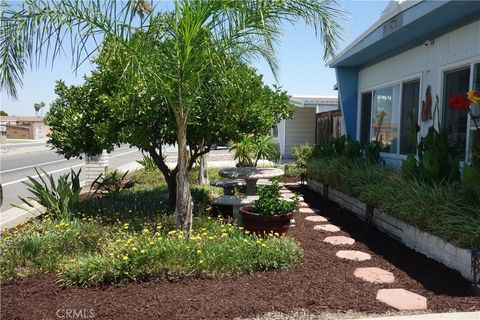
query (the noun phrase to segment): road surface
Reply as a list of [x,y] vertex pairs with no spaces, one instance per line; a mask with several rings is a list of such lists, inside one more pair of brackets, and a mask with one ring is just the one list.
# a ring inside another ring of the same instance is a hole
[[[11,203],[20,204],[19,196],[26,197],[30,195],[22,181],[26,181],[28,176],[36,176],[35,166],[38,166],[55,177],[70,172],[70,168],[78,171],[85,163],[84,159],[72,158],[69,160],[51,150],[37,149],[30,151],[29,146],[25,145],[25,152],[22,152],[22,147],[17,145],[17,150],[11,153],[5,152],[0,155],[0,181],[2,185],[4,198],[1,211],[11,208]],[[109,169],[112,169],[144,157],[138,149],[123,146],[113,151],[109,156]],[[83,179],[83,175],[81,175],[81,182]]]

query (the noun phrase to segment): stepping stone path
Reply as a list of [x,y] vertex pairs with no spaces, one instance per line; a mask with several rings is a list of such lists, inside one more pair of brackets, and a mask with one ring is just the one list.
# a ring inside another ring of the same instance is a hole
[[318,225],[314,226],[314,230],[320,230],[330,232],[336,232],[340,231],[340,228],[334,225],[330,224],[326,224],[324,225]]
[[383,269],[375,267],[369,267],[367,268],[357,268],[354,272],[354,276],[368,282],[373,283],[380,283],[378,284],[387,283],[393,283],[394,281],[394,277],[393,273]]
[[353,245],[355,242],[355,240],[351,238],[343,236],[329,236],[331,237],[327,237],[322,241],[335,245]]
[[305,217],[305,220],[315,222],[326,222],[328,221],[325,217],[317,215],[313,216],[309,216]]
[[376,299],[398,310],[403,311],[423,310],[427,309],[427,298],[404,289],[380,289],[377,293]]
[[[427,298],[404,289],[380,289],[377,293],[376,299],[400,311],[404,311],[427,310]],[[386,284],[393,283],[395,278],[392,272],[376,267],[367,267],[365,268],[356,268],[354,272],[354,276],[367,282],[379,284]],[[340,258],[357,261],[365,261],[371,259],[371,255],[362,251],[354,250],[340,250],[335,255]],[[343,236],[329,236],[322,241],[335,245],[353,245],[356,241],[351,238]],[[314,225],[314,230],[320,230],[330,232],[339,232],[340,228],[332,224]],[[304,203],[302,198],[300,204],[299,212],[304,213],[315,214],[320,211],[310,208],[308,204]],[[328,221],[325,217],[317,215],[305,216],[305,220],[319,223]],[[281,189],[282,196],[288,198],[293,197],[293,193],[286,189]],[[294,220],[292,219],[294,227]]]
[[298,211],[301,213],[305,213],[314,214],[319,212],[319,210],[310,208],[308,207],[304,208],[300,207]]
[[350,260],[359,261],[363,261],[370,260],[371,258],[370,254],[355,250],[341,250],[336,253],[337,257]]

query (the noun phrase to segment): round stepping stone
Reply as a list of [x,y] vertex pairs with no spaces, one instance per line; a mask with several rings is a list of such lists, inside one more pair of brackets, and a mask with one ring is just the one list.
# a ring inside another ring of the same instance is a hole
[[337,257],[345,259],[357,261],[361,261],[370,260],[371,258],[370,254],[355,250],[341,250],[336,253]]
[[309,216],[305,217],[305,220],[315,222],[326,222],[328,221],[325,217],[317,215],[313,216]]
[[355,240],[351,238],[343,236],[329,236],[331,237],[327,237],[322,241],[335,245],[353,245],[355,242]]
[[299,208],[309,208],[310,207],[309,204],[308,204],[304,202],[300,202],[299,204]]
[[375,283],[393,283],[394,281],[394,277],[393,273],[383,269],[375,267],[370,267],[366,268],[357,268],[354,272],[354,276],[368,282]]
[[340,231],[340,228],[334,225],[330,224],[326,224],[324,225],[318,225],[314,226],[314,230],[320,230],[330,232],[336,232]]
[[402,311],[406,311],[423,310],[427,309],[427,298],[404,289],[380,289],[377,293],[376,299],[398,310]]
[[319,212],[319,210],[310,208],[299,208],[299,212],[301,213],[305,213],[314,214]]

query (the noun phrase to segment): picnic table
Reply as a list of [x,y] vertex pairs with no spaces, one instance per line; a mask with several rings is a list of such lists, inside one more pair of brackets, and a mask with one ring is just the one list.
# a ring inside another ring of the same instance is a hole
[[280,169],[276,168],[268,168],[246,167],[236,167],[232,168],[227,168],[219,170],[219,175],[226,178],[233,179],[244,179],[246,183],[246,196],[256,196],[256,187],[258,179],[270,179],[284,175],[284,171]]

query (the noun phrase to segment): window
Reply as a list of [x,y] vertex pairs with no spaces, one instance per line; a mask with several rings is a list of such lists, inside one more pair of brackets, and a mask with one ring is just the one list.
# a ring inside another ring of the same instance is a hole
[[362,93],[361,100],[361,118],[360,129],[361,127],[360,136],[360,142],[363,147],[366,144],[370,141],[370,124],[371,114],[372,96],[372,92]]
[[417,112],[419,104],[420,84],[420,80],[414,80],[403,84],[402,89],[401,123],[400,130],[400,154],[416,154],[416,142],[417,140],[416,127],[418,116]]
[[445,73],[444,77],[443,116],[443,126],[452,128],[449,138],[450,142],[456,146],[459,154],[461,155],[461,159],[464,160],[465,149],[466,145],[467,123],[467,115],[465,111],[461,110],[452,110],[449,105],[448,101],[451,96],[455,93],[465,94],[469,90],[470,78],[470,66],[464,68],[451,71]]
[[375,90],[373,96],[373,105],[371,135],[371,140],[376,140],[382,142],[382,149],[381,151],[389,153],[398,153],[399,134],[400,112],[400,85],[397,85]]
[[[476,136],[474,132],[475,132],[476,128],[473,120],[469,118],[469,123],[467,122],[469,126],[470,130],[468,132],[469,138],[468,136],[467,161],[469,162],[473,161],[474,157],[474,150],[473,145],[475,144],[480,151],[480,141],[474,141]],[[476,90],[480,90],[480,63],[478,63],[473,66],[473,83],[471,89]],[[476,120],[477,124],[480,124],[480,107],[472,105],[473,116],[477,116]],[[475,154],[475,158],[480,156],[480,154]]]

